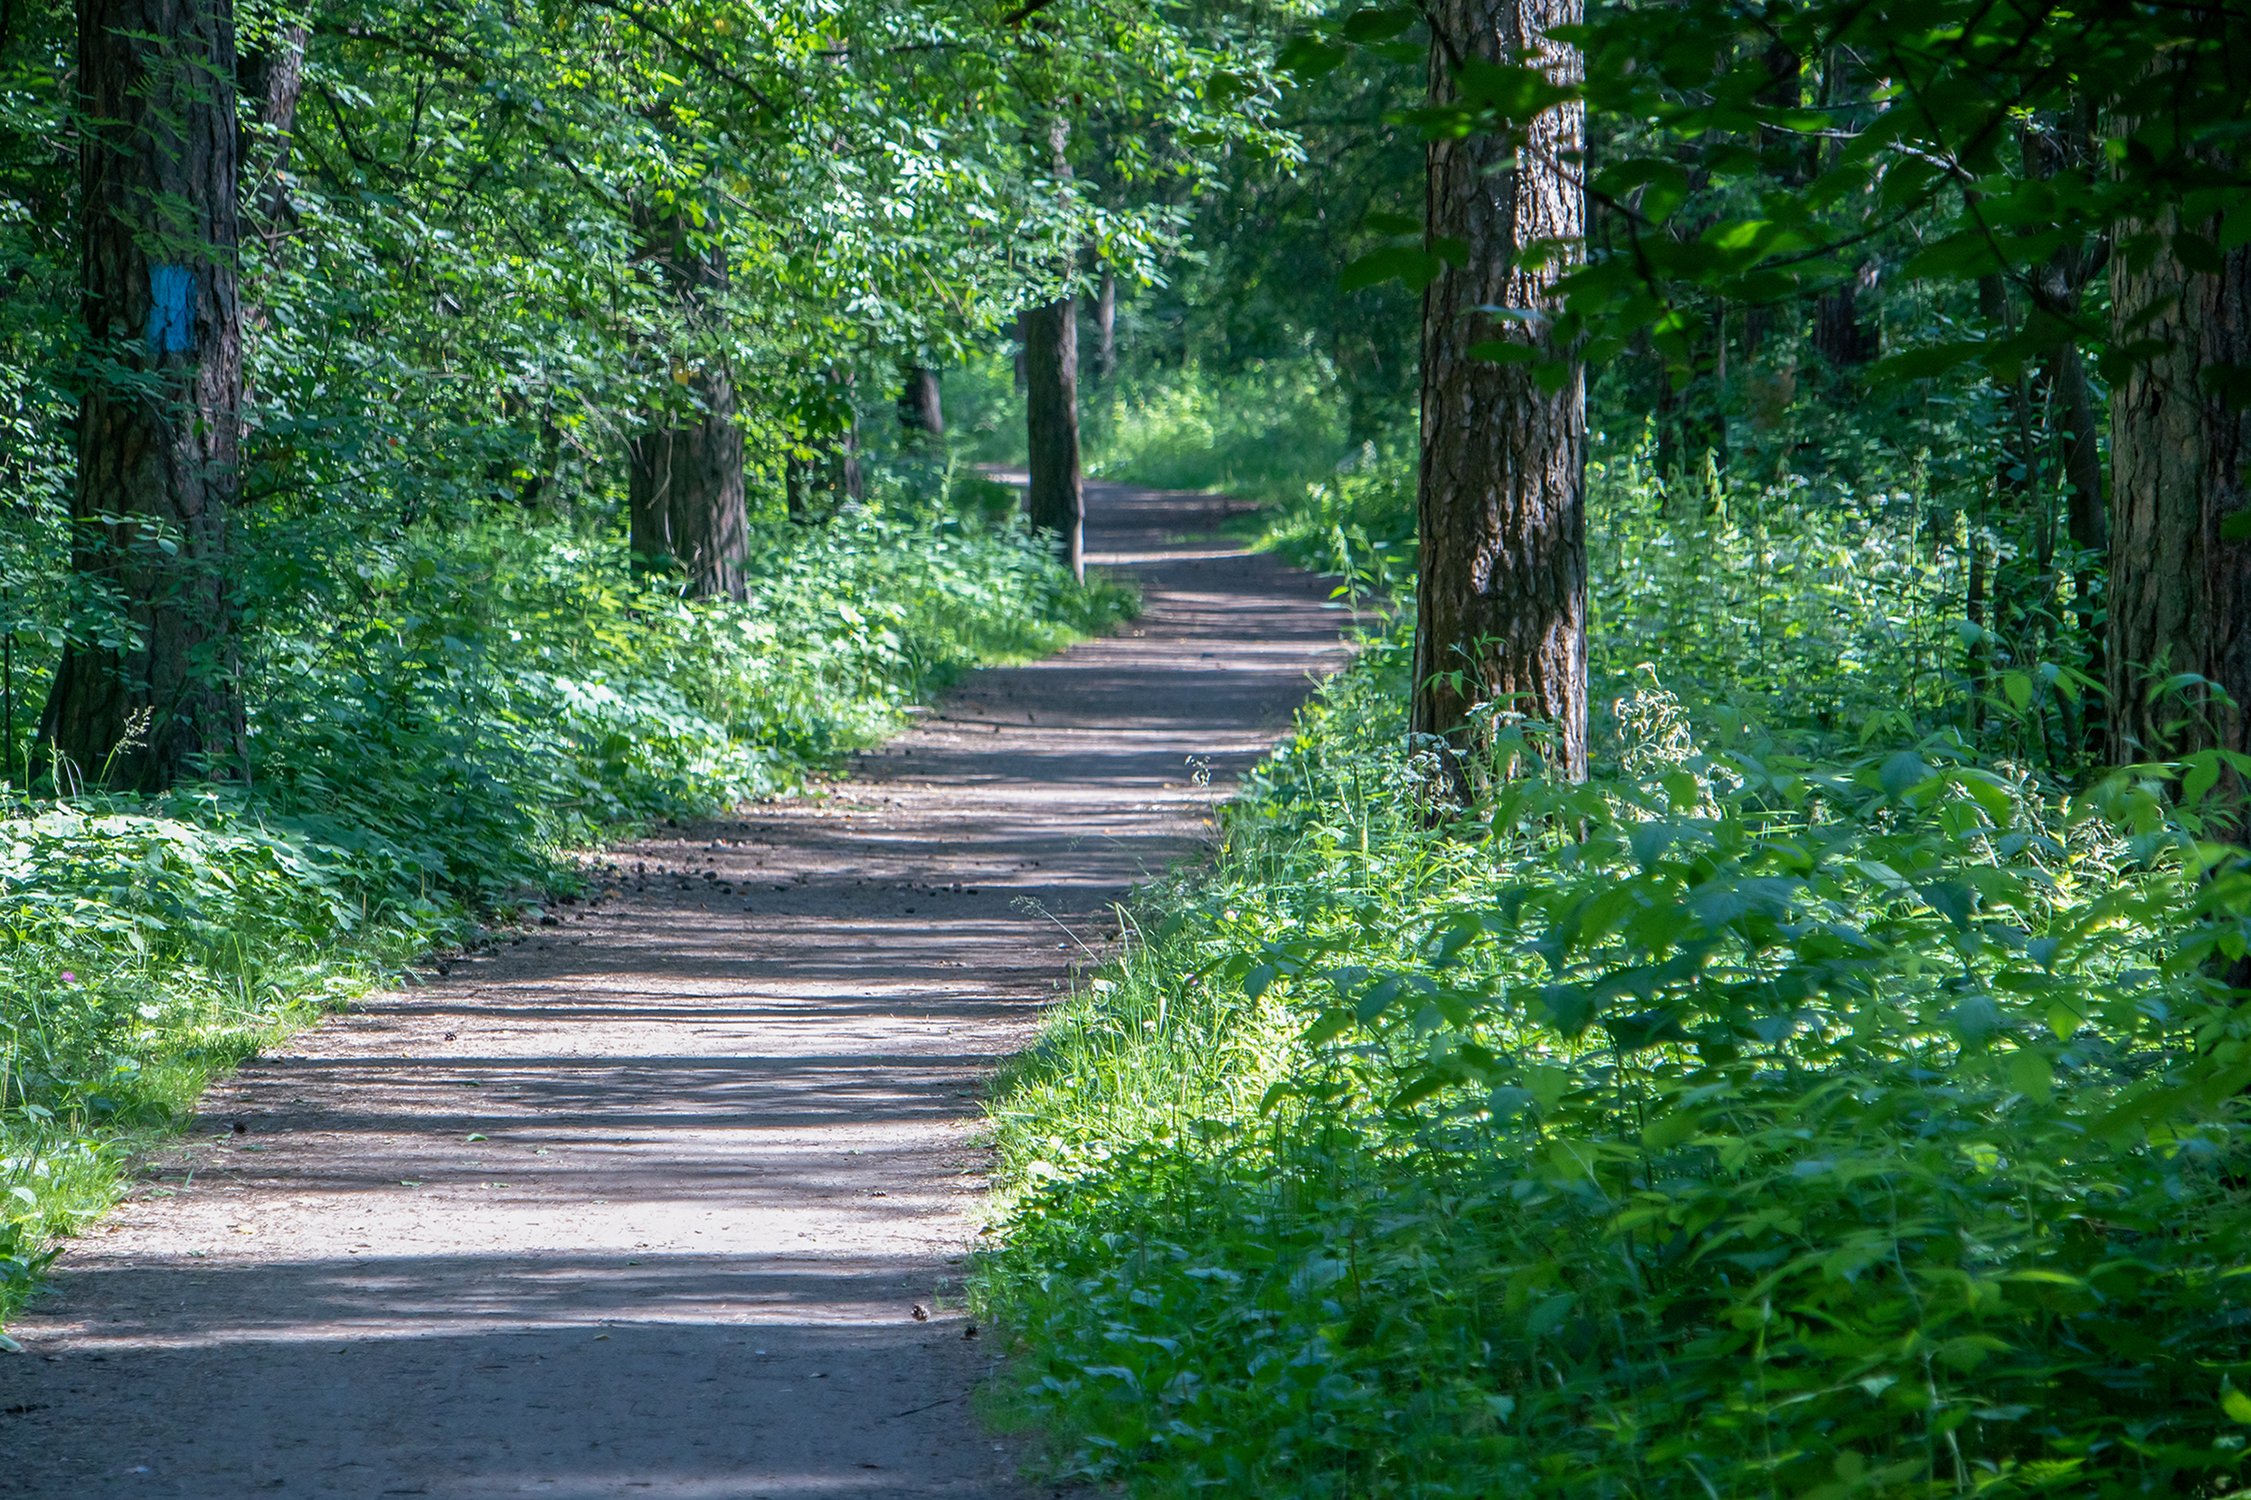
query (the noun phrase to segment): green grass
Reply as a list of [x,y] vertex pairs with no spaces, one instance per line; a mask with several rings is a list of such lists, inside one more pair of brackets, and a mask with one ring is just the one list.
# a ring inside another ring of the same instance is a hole
[[[1908,473],[1723,487],[1709,506],[1664,493],[1633,451],[1609,448],[1593,482],[1597,775],[1583,788],[1492,775],[1467,813],[1432,820],[1403,716],[1408,649],[1401,625],[1379,632],[1245,788],[1213,870],[1143,899],[1125,955],[1064,1005],[991,1102],[1007,1208],[1000,1247],[979,1261],[976,1296],[1012,1339],[1006,1413],[1045,1432],[1051,1469],[1144,1495],[1489,1497],[2234,1494],[2251,1422],[2251,1216],[2241,1164],[2251,1025],[2214,973],[2251,940],[2251,879],[2198,836],[2213,760],[2072,786],[2034,768],[2070,702],[2069,641],[2010,638],[1977,715],[1959,627],[1960,548],[1931,544],[1933,507]],[[1401,594],[1407,471],[1379,461],[1328,481],[1275,517],[1276,542]],[[1526,731],[1496,725],[1497,759]]]
[[[1346,412],[1329,370],[1315,359],[1265,361],[1221,378],[1197,368],[1124,372],[1105,384],[1082,377],[1080,421],[1085,469],[1094,478],[1176,489],[1217,489],[1260,501],[1289,502],[1345,464],[1366,460],[1346,436]],[[949,428],[959,450],[974,462],[1020,466],[1026,460],[1022,408],[1008,359],[995,357],[948,370],[944,376]]]
[[305,600],[302,617],[273,611],[259,621],[252,671],[254,785],[196,788],[157,800],[94,797],[0,809],[0,1312],[17,1304],[63,1237],[112,1203],[139,1145],[182,1120],[204,1083],[325,1009],[348,1001],[423,951],[464,940],[480,918],[571,887],[570,850],[641,822],[696,814],[778,789],[895,729],[906,708],[968,665],[1041,656],[1131,609],[1116,585],[1075,586],[1016,524],[963,518],[951,509],[901,502],[848,512],[814,531],[773,524],[755,534],[749,603],[692,604],[626,574],[615,542],[556,522],[413,529],[386,548],[323,556],[304,539],[251,554],[266,571],[256,597]]

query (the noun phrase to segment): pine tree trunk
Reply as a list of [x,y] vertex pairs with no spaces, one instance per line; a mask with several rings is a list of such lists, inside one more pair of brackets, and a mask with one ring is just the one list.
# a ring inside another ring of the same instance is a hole
[[[2112,489],[2115,519],[2109,589],[2109,661],[2113,753],[2123,758],[2169,758],[2212,746],[2251,752],[2245,712],[2251,708],[2251,539],[2226,533],[2251,503],[2251,410],[2235,406],[2206,381],[2251,366],[2251,246],[2226,251],[2216,272],[2189,272],[2165,246],[2145,263],[2123,253],[2112,260],[2112,301],[2120,339],[2149,340],[2163,350],[2116,382],[2112,395]],[[2208,678],[2235,701],[2228,707],[2193,688],[2185,694],[2155,691],[2169,676],[2185,672]],[[2215,237],[2217,225],[2203,224],[2196,232]]]
[[1083,489],[1076,400],[1077,368],[1076,301],[1069,297],[1027,311],[1024,316],[1029,454],[1028,516],[1033,527],[1054,537],[1074,577],[1083,578]]
[[945,431],[940,378],[936,370],[926,366],[912,365],[904,368],[898,410],[903,436],[910,447],[919,446],[934,449],[942,447]]
[[[1470,347],[1494,338],[1548,345],[1548,334],[1532,322],[1482,313],[1484,306],[1537,312],[1552,305],[1556,266],[1527,271],[1514,265],[1525,246],[1553,241],[1581,254],[1585,215],[1577,164],[1563,159],[1583,145],[1583,113],[1575,104],[1543,114],[1518,143],[1487,134],[1436,138],[1427,152],[1427,232],[1468,246],[1467,266],[1448,269],[1425,290],[1423,310],[1419,593],[1411,727],[1450,746],[1445,768],[1457,797],[1470,789],[1463,754],[1473,748],[1472,708],[1488,703],[1549,726],[1546,757],[1554,773],[1583,780],[1587,767],[1585,481],[1586,438],[1583,376],[1575,363],[1560,390],[1543,390],[1528,366],[1474,360]],[[1433,29],[1429,95],[1441,107],[1454,97],[1456,59],[1537,66],[1558,79],[1576,79],[1582,64],[1574,50],[1548,39],[1549,30],[1581,21],[1583,0],[1436,0],[1426,11]]]
[[228,515],[237,495],[242,380],[241,319],[236,274],[239,176],[232,7],[228,0],[81,0],[76,74],[81,92],[82,293],[88,347],[105,358],[94,364],[78,410],[78,477],[72,505],[72,568],[80,583],[120,599],[131,639],[108,645],[103,632],[67,643],[41,719],[38,748],[64,785],[78,780],[153,791],[240,755],[242,725],[226,564]]
[[[628,442],[629,545],[637,568],[679,572],[688,598],[746,597],[747,524],[742,441],[730,375],[715,356],[702,352],[677,356],[691,406],[654,415],[648,428]],[[692,246],[681,218],[643,216],[642,227],[658,270],[693,328],[713,316],[707,297],[726,285],[727,269],[720,251]]]

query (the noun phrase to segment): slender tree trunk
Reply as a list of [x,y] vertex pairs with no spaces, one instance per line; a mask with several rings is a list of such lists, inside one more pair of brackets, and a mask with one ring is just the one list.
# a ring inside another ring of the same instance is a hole
[[302,91],[308,30],[301,23],[284,26],[240,61],[241,94],[258,102],[256,122],[242,153],[245,208],[254,233],[269,250],[290,231],[295,221],[287,179],[296,116]]
[[1027,419],[1029,446],[1028,516],[1033,527],[1054,536],[1074,577],[1083,578],[1083,491],[1076,397],[1077,348],[1075,299],[1069,297],[1029,310],[1025,315],[1027,370]]
[[[1759,104],[1770,109],[1796,111],[1804,104],[1804,60],[1781,39],[1770,41],[1761,56],[1768,78],[1758,97]],[[1768,173],[1789,186],[1802,186],[1813,170],[1808,144],[1800,132],[1763,126],[1758,137]],[[1756,360],[1769,340],[1782,328],[1782,313],[1774,305],[1754,303],[1745,309],[1743,349],[1745,360]]]
[[940,376],[934,368],[911,364],[904,369],[898,404],[898,412],[904,438],[910,447],[942,449],[945,433]]
[[158,789],[241,753],[241,721],[226,563],[228,514],[237,497],[242,368],[237,274],[239,165],[234,86],[237,61],[229,0],[81,0],[76,73],[81,94],[82,294],[87,346],[100,353],[78,408],[78,478],[72,504],[72,569],[82,585],[121,601],[124,631],[100,630],[66,644],[41,720],[38,744],[62,783],[78,778],[120,787]]
[[[2021,375],[2000,386],[2007,413],[2007,429],[2002,441],[1995,482],[2003,492],[2020,498],[2031,489],[2035,464],[2032,406],[2027,382]],[[1979,277],[1976,286],[1981,320],[1994,337],[2015,333],[2017,326],[2004,279],[1997,273]]]
[[813,462],[793,451],[784,459],[784,482],[786,511],[791,521],[801,524],[811,524],[817,519],[812,503],[814,471]]
[[1021,395],[1028,392],[1028,348],[1030,337],[1029,312],[1019,312],[1012,326],[1012,334],[1014,342],[1013,359],[1013,378],[1015,391]]
[[[2166,759],[2211,746],[2251,752],[2245,712],[2251,709],[2251,538],[2230,529],[2251,505],[2251,410],[2230,404],[2220,378],[2251,366],[2251,246],[2224,251],[2216,272],[2191,272],[2173,256],[2168,244],[2145,261],[2121,253],[2112,259],[2112,301],[2121,339],[2148,340],[2163,351],[2117,380],[2112,393],[2112,469],[2115,528],[2109,588],[2109,676],[2114,754]],[[2233,698],[2230,706],[2197,689],[2175,694],[2158,690],[2168,677],[2195,672]],[[2196,232],[2216,237],[2216,225],[2204,223]]]
[[[1552,306],[1556,263],[1531,271],[1516,265],[1523,249],[1539,242],[1558,243],[1571,259],[1583,251],[1585,212],[1577,165],[1564,159],[1583,147],[1583,113],[1575,104],[1543,114],[1519,142],[1482,134],[1434,139],[1427,152],[1428,233],[1467,245],[1467,265],[1447,270],[1425,290],[1423,312],[1419,592],[1411,728],[1447,744],[1446,771],[1457,797],[1469,789],[1462,753],[1473,744],[1472,709],[1487,703],[1549,725],[1548,762],[1562,776],[1583,780],[1587,766],[1585,481],[1586,438],[1583,377],[1574,360],[1559,390],[1544,390],[1527,365],[1478,361],[1468,349],[1485,340],[1530,341],[1559,357],[1541,326],[1484,312],[1493,307],[1537,312]],[[1441,107],[1454,98],[1456,59],[1539,67],[1558,79],[1576,79],[1582,64],[1575,51],[1549,38],[1552,29],[1582,20],[1583,0],[1435,0],[1426,12],[1433,30],[1429,95]]]
[[2061,424],[2062,476],[2068,488],[2067,532],[2076,548],[2102,556],[2109,551],[2109,526],[2094,398],[2083,357],[2075,344],[2062,346],[2053,359],[2051,375],[2057,421]]
[[1106,261],[1101,267],[1093,317],[1096,340],[1094,367],[1097,379],[1106,382],[1113,377],[1116,367],[1116,286],[1114,270]]
[[[721,361],[704,350],[681,355],[684,390],[694,408],[654,414],[647,428],[628,442],[629,545],[637,567],[658,571],[678,570],[689,598],[747,596],[747,525],[742,442],[731,378]],[[693,328],[712,318],[708,294],[725,287],[728,271],[720,251],[690,245],[685,223],[675,215],[644,216],[643,230],[661,275]]]
[[[848,407],[846,424],[836,444],[836,480],[838,491],[844,500],[856,502],[865,499],[865,476],[861,453],[861,445],[857,408]],[[846,387],[848,402],[853,378],[847,374],[841,378]]]
[[[1021,314],[1026,382],[1029,473],[1027,508],[1031,526],[1054,537],[1074,578],[1084,577],[1083,534],[1084,502],[1077,404],[1078,353],[1076,297],[1069,295]],[[1058,114],[1048,122],[1050,169],[1058,180],[1067,181],[1072,174],[1067,156],[1068,122]]]

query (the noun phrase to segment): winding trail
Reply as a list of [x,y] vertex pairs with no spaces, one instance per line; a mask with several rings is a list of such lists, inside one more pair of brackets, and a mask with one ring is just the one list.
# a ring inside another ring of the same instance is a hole
[[978,1092],[996,1063],[1023,1044],[1085,942],[1099,949],[1113,900],[1197,849],[1222,786],[1273,742],[1315,673],[1339,662],[1339,619],[1319,582],[1209,537],[1225,501],[1095,484],[1088,500],[1095,560],[1143,580],[1146,613],[1120,632],[1037,665],[979,673],[825,796],[794,799],[618,850],[620,894],[315,1030],[211,1092],[198,1124],[111,1218],[67,1251],[54,1286],[12,1329],[26,1353],[0,1357],[0,1495],[104,1498],[658,1496],[687,1500],[1019,1496],[1013,1453],[976,1427],[968,1394],[998,1353],[965,1322],[958,1291],[988,1166],[975,1141]]

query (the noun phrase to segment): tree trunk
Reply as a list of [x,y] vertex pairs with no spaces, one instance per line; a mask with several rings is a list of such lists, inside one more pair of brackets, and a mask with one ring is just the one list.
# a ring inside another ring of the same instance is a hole
[[1860,306],[1861,294],[1873,290],[1878,276],[1872,260],[1856,267],[1851,277],[1817,297],[1812,342],[1817,353],[1835,369],[1859,368],[1873,361],[1880,352],[1880,339],[1864,320]]
[[[1067,291],[1060,299],[1021,313],[1026,383],[1029,475],[1026,506],[1032,527],[1054,537],[1073,578],[1084,580],[1083,531],[1084,503],[1077,407],[1077,299]],[[1067,155],[1068,121],[1058,114],[1048,121],[1049,168],[1058,181],[1067,182],[1072,174]]]
[[[1544,114],[1515,142],[1488,133],[1438,137],[1427,147],[1427,232],[1468,246],[1466,266],[1448,269],[1425,290],[1423,309],[1419,592],[1411,724],[1446,744],[1445,770],[1456,797],[1470,790],[1463,754],[1476,742],[1471,710],[1486,703],[1549,726],[1543,752],[1555,774],[1583,780],[1587,767],[1585,483],[1586,439],[1583,373],[1573,358],[1560,389],[1544,390],[1528,365],[1474,360],[1468,349],[1485,340],[1531,342],[1549,357],[1571,358],[1536,321],[1495,317],[1481,309],[1547,310],[1560,263],[1525,270],[1517,261],[1536,242],[1558,243],[1571,261],[1583,253],[1585,209],[1574,156],[1583,146],[1583,112],[1575,103]],[[1454,98],[1457,60],[1536,66],[1559,80],[1576,80],[1582,65],[1575,51],[1548,38],[1552,28],[1580,23],[1584,0],[1433,0],[1430,97],[1441,108]]]
[[[2225,251],[2216,272],[2190,272],[2170,252],[2171,233],[2146,263],[2121,253],[2112,260],[2112,300],[2119,340],[2146,340],[2161,351],[2117,380],[2112,393],[2112,470],[2115,531],[2109,587],[2109,677],[2113,752],[2122,757],[2171,758],[2212,746],[2251,752],[2245,710],[2251,707],[2251,538],[2229,532],[2251,504],[2251,411],[2226,399],[2226,377],[2251,365],[2251,246]],[[2193,686],[2185,694],[2159,691],[2166,679],[2184,671],[2210,680],[2234,701],[2226,705]],[[2216,238],[2217,226],[2206,222],[2194,231]]]
[[239,164],[234,89],[236,60],[230,0],[81,0],[76,71],[81,95],[82,291],[89,374],[78,413],[78,473],[72,508],[72,569],[82,586],[120,601],[128,638],[111,643],[109,629],[67,643],[40,722],[39,745],[64,786],[77,779],[153,791],[241,752],[242,730],[226,563],[228,514],[237,497],[242,368],[237,278]]
[[[673,355],[692,408],[653,414],[649,427],[628,442],[629,545],[637,568],[680,572],[688,598],[747,596],[747,526],[742,442],[731,379],[720,359],[705,350]],[[694,329],[712,317],[707,294],[726,286],[727,268],[721,252],[690,245],[686,223],[675,215],[643,216],[642,228],[659,273]]]
[[1114,376],[1116,365],[1115,330],[1116,314],[1116,283],[1113,269],[1106,261],[1101,267],[1093,318],[1096,341],[1094,366],[1097,379],[1106,382]]
[[817,519],[812,502],[814,473],[814,463],[793,450],[784,459],[784,482],[786,511],[790,520],[802,525],[812,525]]
[[2067,531],[2074,545],[2082,551],[2105,555],[2109,546],[2109,530],[2093,394],[2081,353],[2075,344],[2062,346],[2055,354],[2051,370],[2057,419],[2063,426],[2061,471],[2068,490]]
[[[857,409],[849,408],[845,427],[838,441],[836,451],[836,485],[844,500],[856,502],[865,499],[865,477],[862,459]],[[852,376],[843,377],[849,402]]]
[[942,448],[945,431],[940,378],[936,370],[926,366],[912,365],[904,368],[898,410],[903,435],[909,447]]
[[631,552],[637,564],[648,571],[679,571],[688,598],[746,598],[747,527],[741,433],[736,424],[732,386],[722,372],[699,372],[690,383],[704,409],[668,419],[630,440],[628,505]]
[[286,181],[295,121],[303,86],[307,28],[300,23],[282,27],[261,46],[243,56],[239,73],[241,94],[258,102],[256,125],[244,147],[243,175],[246,208],[253,230],[269,250],[296,222]]
[[1027,418],[1029,449],[1028,516],[1033,527],[1054,536],[1074,577],[1083,578],[1083,489],[1076,400],[1077,343],[1075,299],[1068,297],[1027,311],[1023,318],[1027,372]]
[[1014,344],[1013,357],[1013,380],[1016,393],[1023,394],[1028,392],[1028,347],[1030,336],[1027,312],[1020,312],[1016,317],[1012,326]]

